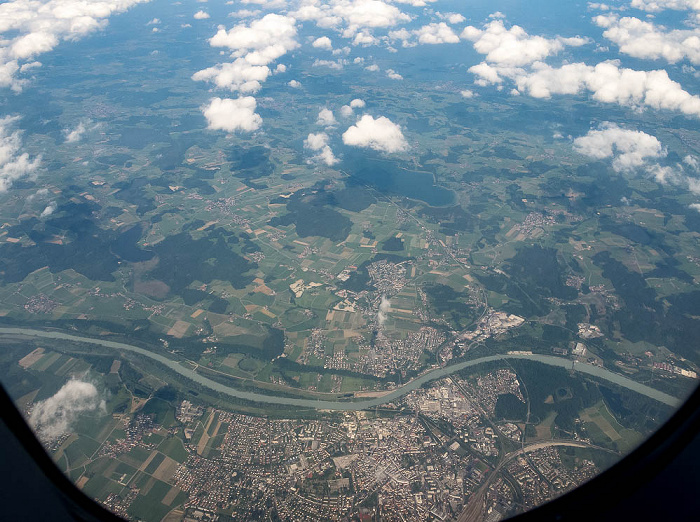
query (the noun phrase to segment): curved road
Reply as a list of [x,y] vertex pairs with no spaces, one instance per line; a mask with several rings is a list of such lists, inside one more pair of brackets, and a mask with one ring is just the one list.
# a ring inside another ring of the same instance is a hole
[[354,402],[305,399],[273,396],[235,389],[208,378],[180,365],[177,361],[139,347],[119,342],[78,336],[55,331],[47,331],[24,328],[0,328],[0,335],[19,335],[100,345],[112,349],[130,351],[152,359],[185,377],[209,389],[237,398],[254,402],[324,410],[356,411],[366,409],[391,402],[430,381],[442,378],[466,368],[489,362],[510,359],[524,359],[579,372],[609,381],[673,407],[679,407],[682,401],[675,397],[605,369],[585,363],[575,363],[569,359],[547,355],[535,354],[498,354],[458,363],[430,371],[383,396]]

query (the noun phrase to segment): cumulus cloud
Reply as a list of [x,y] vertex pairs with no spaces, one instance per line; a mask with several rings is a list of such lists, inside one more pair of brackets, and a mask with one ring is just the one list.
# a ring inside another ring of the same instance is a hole
[[261,88],[262,84],[270,74],[270,70],[267,66],[261,65],[252,65],[244,58],[239,58],[231,63],[218,64],[212,67],[198,71],[191,78],[196,81],[206,81],[213,82],[217,87],[245,93],[255,93]]
[[74,129],[64,129],[63,133],[64,133],[66,143],[73,143],[79,141],[85,133],[87,129],[84,122],[80,122]]
[[670,79],[666,70],[639,71],[620,67],[619,61],[606,61],[593,66],[582,63],[571,63],[555,68],[541,62],[534,63],[530,68],[510,67],[503,67],[482,62],[468,70],[477,77],[475,82],[479,85],[500,84],[506,79],[512,80],[516,85],[519,92],[528,94],[536,98],[548,98],[555,94],[567,94],[572,95],[588,91],[596,101],[640,109],[644,107],[677,111],[690,116],[700,117],[700,97],[688,93],[676,82]]
[[403,80],[403,76],[394,70],[392,69],[387,69],[386,72],[387,77],[394,80]]
[[615,15],[595,16],[593,20],[599,27],[605,28],[603,36],[618,45],[622,53],[638,58],[649,59],[663,59],[670,63],[674,63],[687,59],[694,64],[700,64],[700,28],[685,30],[668,30],[649,21],[644,21],[634,17],[619,17]]
[[18,77],[23,71],[22,62],[30,61],[38,55],[52,50],[62,41],[75,41],[106,26],[111,15],[123,12],[135,5],[149,0],[105,0],[93,2],[85,2],[77,0],[51,0],[44,2],[33,0],[11,0],[0,4],[0,35],[5,35],[0,40],[0,87],[9,87],[19,92],[27,82],[27,79]]
[[287,85],[290,87],[295,88],[299,88],[301,87],[301,83],[298,81],[293,79],[289,81]]
[[36,404],[31,412],[29,423],[40,436],[45,439],[55,439],[71,431],[73,425],[77,420],[81,413],[94,411],[105,408],[105,403],[100,397],[98,390],[93,384],[77,380],[70,380],[51,397]]
[[371,149],[391,153],[407,150],[408,144],[404,137],[400,126],[383,116],[376,119],[369,115],[363,115],[356,124],[348,128],[342,136],[343,141],[346,145]]
[[[290,14],[301,21],[313,21],[320,27],[339,30],[344,38],[355,38],[358,32],[364,32],[366,38],[370,29],[391,27],[398,24],[410,21],[410,17],[395,6],[379,0],[331,0],[326,3],[321,3],[316,0],[301,0],[298,9]],[[409,2],[422,2],[425,0],[405,0]]]
[[53,214],[57,208],[57,206],[56,202],[50,202],[44,209],[41,213],[39,217],[43,218],[47,217]]
[[390,309],[391,305],[391,301],[386,296],[382,296],[379,306],[377,316],[377,321],[380,326],[384,324],[387,318],[387,315]]
[[605,123],[598,129],[589,131],[586,135],[575,139],[573,143],[574,149],[579,153],[597,159],[605,159],[612,158],[613,169],[619,172],[633,170],[647,165],[650,160],[655,160],[666,156],[667,152],[657,138],[641,131],[626,129],[610,123]]
[[372,64],[367,66],[364,69],[372,72],[376,72],[380,70],[380,67],[376,64]]
[[0,119],[0,193],[7,191],[15,180],[31,175],[38,169],[42,157],[30,159],[29,154],[21,152],[22,146],[21,132],[17,130],[12,130],[14,125],[18,118],[8,116]]
[[665,10],[676,10],[680,11],[689,10],[700,11],[700,0],[632,0],[631,7],[649,12],[659,12]]
[[331,69],[338,70],[342,70],[347,62],[347,61],[343,59],[335,61],[331,60],[317,60],[312,63],[312,67],[327,67]]
[[393,0],[395,3],[406,4],[410,5],[414,7],[423,7],[429,4],[429,3],[433,3],[437,1],[438,0]]
[[438,23],[431,23],[410,31],[404,28],[394,31],[390,31],[388,36],[392,40],[402,40],[402,47],[412,47],[416,45],[416,42],[422,44],[433,44],[458,43],[460,40],[457,34],[443,21]]
[[252,65],[267,65],[292,50],[296,49],[299,45],[296,39],[297,33],[295,18],[271,13],[258,20],[253,21],[249,25],[239,24],[227,31],[223,26],[219,26],[217,33],[210,40],[210,45],[214,47],[224,47],[233,51],[235,57],[244,57]]
[[313,156],[313,160],[323,163],[328,166],[331,166],[338,162],[338,160],[333,153],[328,143],[329,138],[327,134],[323,132],[319,133],[310,133],[304,142],[304,147],[317,153]]
[[683,163],[689,167],[693,170],[700,173],[700,161],[697,157],[690,155],[686,155],[683,159]]
[[332,42],[327,36],[323,36],[318,38],[313,41],[312,46],[315,48],[320,49],[331,50],[333,49]]
[[375,37],[369,32],[365,30],[355,33],[352,43],[355,46],[366,46],[373,45],[377,44],[379,40]]
[[259,15],[263,12],[260,10],[241,9],[237,11],[229,13],[228,17],[239,18],[249,18],[254,17]]
[[[223,63],[198,71],[192,76],[192,80],[213,82],[217,87],[245,94],[257,93],[271,73],[268,65],[288,52],[299,47],[297,39],[296,19],[286,16],[270,13],[260,19],[236,25],[228,30],[223,26],[219,26],[217,32],[209,41],[211,46],[229,48],[234,62]],[[214,98],[204,111],[209,123],[209,128],[231,131],[241,130],[249,132],[258,129],[262,122],[261,117],[255,113],[256,101],[250,97],[243,97],[236,100]],[[286,72],[286,66],[279,64],[274,72]],[[293,87],[300,86],[297,82],[288,84]]]
[[575,139],[573,143],[574,150],[591,158],[602,160],[611,160],[612,166],[615,171],[631,174],[641,173],[663,185],[670,185],[686,190],[695,195],[700,195],[700,180],[697,176],[697,158],[688,155],[682,162],[661,165],[660,161],[667,157],[667,152],[657,138],[644,132],[623,128],[615,124],[605,122],[597,129],[590,130],[586,135]]
[[304,147],[309,149],[313,151],[317,151],[323,148],[328,142],[329,136],[324,132],[319,133],[310,133],[304,142]]
[[690,209],[695,210],[699,212],[700,212],[700,203],[692,203],[694,204],[690,204],[689,207]]
[[249,4],[258,5],[264,8],[269,9],[273,9],[286,7],[286,0],[239,0],[243,4]]
[[252,132],[258,129],[262,124],[262,118],[255,112],[256,106],[256,100],[251,96],[234,99],[230,99],[212,98],[209,104],[201,108],[208,123],[208,128],[214,130],[224,130],[228,132],[242,131],[245,132]]
[[343,105],[340,110],[341,115],[345,117],[349,117],[354,113],[354,109],[359,108],[364,108],[366,104],[364,100],[360,99],[354,99],[347,105]]
[[460,93],[462,96],[463,97],[468,99],[471,98],[475,97],[476,94],[471,90],[467,89],[463,90],[461,90]]
[[416,32],[419,43],[426,44],[459,43],[459,38],[445,22],[441,22],[439,23],[432,23],[419,28]]
[[202,10],[198,10],[193,16],[193,18],[198,20],[209,19],[210,15],[206,12]]
[[326,126],[326,127],[335,125],[337,122],[333,113],[330,109],[326,108],[320,109],[316,123],[317,125]]
[[514,68],[542,60],[561,51],[567,46],[580,46],[586,44],[587,40],[579,37],[567,38],[558,37],[551,39],[529,35],[522,27],[515,25],[507,29],[502,19],[498,18],[490,21],[481,29],[471,26],[467,26],[460,35],[462,39],[472,41],[474,48],[477,52],[486,56],[486,62]]
[[554,94],[576,94],[584,90],[591,92],[593,98],[599,101],[637,108],[645,107],[678,111],[688,115],[700,117],[700,97],[688,93],[676,82],[670,79],[666,70],[639,71],[620,67],[618,62],[610,61],[591,66],[581,63],[566,64],[558,68],[553,68],[545,64],[536,64],[531,72],[517,71],[513,74],[518,89],[537,98],[547,98]]
[[458,24],[464,22],[466,19],[462,14],[450,12],[446,13],[436,12],[435,14],[439,19],[444,20],[451,24]]

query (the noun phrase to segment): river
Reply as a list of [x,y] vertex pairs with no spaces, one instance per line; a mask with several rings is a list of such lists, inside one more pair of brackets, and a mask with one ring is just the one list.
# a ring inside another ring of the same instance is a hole
[[527,360],[575,371],[605,380],[626,388],[673,407],[679,407],[682,401],[675,397],[603,368],[586,363],[574,362],[569,359],[548,355],[523,353],[519,354],[499,354],[457,363],[430,371],[380,397],[351,402],[307,399],[275,396],[240,390],[212,380],[164,356],[133,345],[101,339],[82,337],[55,331],[47,331],[24,328],[0,328],[0,335],[19,335],[94,344],[113,349],[130,351],[154,360],[185,377],[209,389],[240,399],[261,403],[325,410],[348,411],[363,410],[391,402],[418,388],[427,382],[445,377],[463,369],[489,362],[512,359]]

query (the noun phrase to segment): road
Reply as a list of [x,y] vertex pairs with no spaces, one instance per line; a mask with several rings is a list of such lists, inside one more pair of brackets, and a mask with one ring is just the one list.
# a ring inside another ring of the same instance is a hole
[[454,364],[431,370],[382,396],[358,401],[342,400],[316,400],[269,395],[236,389],[196,373],[193,369],[182,366],[179,361],[134,345],[102,339],[77,336],[53,330],[48,331],[26,328],[0,328],[0,335],[29,337],[61,340],[98,345],[119,351],[129,351],[149,358],[159,363],[206,388],[236,398],[260,403],[280,405],[308,409],[344,411],[354,411],[367,409],[391,402],[418,388],[428,382],[445,377],[463,369],[489,362],[517,359],[527,360],[586,374],[614,383],[673,407],[678,407],[681,403],[680,399],[600,367],[584,363],[575,363],[570,359],[547,355],[523,353],[497,354]]
[[492,481],[497,477],[499,472],[505,465],[518,456],[527,453],[548,447],[559,446],[569,447],[592,448],[612,453],[616,453],[611,450],[580,441],[554,440],[549,441],[544,441],[531,444],[507,454],[503,457],[483,485],[470,497],[469,501],[458,518],[458,522],[479,522],[483,519],[484,501],[485,495],[488,488]]

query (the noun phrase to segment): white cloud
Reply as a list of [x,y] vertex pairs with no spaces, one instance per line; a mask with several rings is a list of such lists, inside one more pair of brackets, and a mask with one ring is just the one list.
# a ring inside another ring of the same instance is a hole
[[[286,7],[286,0],[240,0],[240,3],[247,5],[257,5],[267,10],[278,9]],[[230,1],[226,5],[232,5],[236,2]]]
[[603,3],[592,2],[588,2],[587,6],[588,10],[612,11],[622,11],[627,9],[627,6],[614,6],[609,4]]
[[323,36],[318,38],[313,41],[312,46],[319,49],[331,50],[333,49],[332,42],[327,36]]
[[[341,30],[344,38],[355,38],[357,33],[367,29],[392,27],[400,23],[408,22],[411,18],[395,6],[379,0],[331,0],[326,3],[321,3],[316,0],[302,0],[297,10],[290,14],[298,19],[305,21],[313,21],[320,27]],[[413,1],[423,1],[421,0],[409,0]]]
[[336,61],[330,60],[321,60],[317,59],[312,63],[312,67],[327,67],[331,69],[338,70],[342,70],[347,62],[346,60],[340,59]]
[[146,24],[147,26],[152,25],[157,25],[161,23],[161,20],[157,18],[154,18],[151,20]]
[[354,99],[347,105],[343,105],[340,110],[342,116],[347,117],[351,116],[354,113],[354,109],[359,108],[364,108],[366,104],[364,100],[360,99]]
[[671,80],[665,70],[639,71],[619,67],[618,62],[602,62],[593,67],[582,63],[571,63],[555,69],[543,63],[535,64],[532,72],[514,71],[506,73],[514,79],[519,90],[537,98],[547,98],[554,94],[576,94],[583,90],[590,91],[594,99],[606,103],[611,103],[638,108],[645,106],[652,108],[679,111],[685,114],[700,117],[700,97],[688,93],[676,82]]
[[230,99],[212,98],[209,104],[201,108],[208,123],[208,128],[214,130],[224,130],[228,132],[233,132],[237,131],[250,132],[257,130],[262,124],[262,118],[255,112],[256,106],[256,100],[252,97],[242,97],[235,99]]
[[393,31],[389,31],[388,37],[392,42],[396,40],[402,40],[402,47],[413,47],[417,45],[413,39],[415,31],[410,31],[406,28],[402,28]]
[[372,34],[367,31],[363,30],[356,33],[353,40],[352,44],[355,46],[366,46],[373,45],[377,44],[379,40],[372,35]]
[[298,81],[293,79],[289,81],[287,85],[290,87],[295,88],[299,88],[301,87],[301,83]]
[[66,143],[73,143],[79,141],[87,130],[84,122],[80,122],[74,129],[64,129],[63,133],[64,133]]
[[367,70],[373,72],[379,71],[380,69],[380,67],[376,64],[372,64],[367,66],[366,65],[365,70]]
[[670,79],[666,70],[639,71],[621,67],[617,61],[605,61],[592,67],[583,63],[571,63],[555,68],[541,62],[534,63],[529,70],[524,68],[493,65],[483,62],[469,69],[477,78],[475,82],[479,85],[500,84],[507,78],[516,83],[518,91],[536,98],[548,98],[555,94],[578,94],[584,91],[590,92],[595,100],[640,109],[644,107],[678,111],[690,116],[700,117],[700,97],[688,93],[676,82]]
[[700,11],[700,0],[632,0],[631,7],[650,12],[659,12],[667,9],[672,10],[689,10]]
[[292,50],[296,49],[299,45],[296,40],[297,32],[295,19],[290,17],[271,13],[258,20],[252,21],[249,25],[239,24],[227,31],[223,26],[219,26],[217,33],[210,40],[210,45],[214,47],[225,47],[232,50],[236,57],[243,56],[252,65],[267,65]]
[[423,7],[427,5],[429,3],[433,3],[437,1],[438,0],[392,0],[396,3],[402,4],[406,4],[410,5],[414,7]]
[[667,152],[657,138],[643,132],[622,128],[615,124],[605,122],[599,129],[589,131],[586,135],[575,139],[573,143],[574,150],[591,158],[612,160],[612,166],[615,171],[629,173],[641,172],[662,185],[671,185],[687,190],[694,195],[700,195],[700,179],[696,177],[697,171],[697,159],[688,155],[681,163],[661,165],[658,161],[667,157]]
[[686,155],[683,159],[683,163],[689,167],[693,170],[697,172],[700,172],[700,161],[697,157],[690,155]]
[[690,209],[695,210],[699,212],[700,212],[700,203],[692,203],[694,204],[690,204],[689,207]]
[[403,80],[403,76],[398,73],[392,69],[387,69],[386,72],[387,77],[394,80]]
[[[209,40],[211,47],[226,47],[232,51],[233,62],[220,64],[197,72],[192,76],[192,80],[213,82],[217,87],[248,94],[258,92],[271,72],[268,65],[273,61],[299,46],[296,40],[297,31],[294,18],[274,14],[269,14],[258,20],[254,20],[249,24],[241,23],[228,30],[219,25],[217,33]],[[287,67],[279,63],[274,72],[285,72]]]
[[53,214],[57,208],[56,202],[50,202],[44,209],[41,213],[39,217],[43,218],[47,217]]
[[335,164],[339,161],[335,156],[330,146],[325,146],[318,154],[314,156],[315,160],[323,163],[328,166],[331,166]]
[[342,136],[343,142],[347,145],[365,148],[370,148],[374,150],[392,153],[407,150],[408,144],[404,137],[400,126],[383,116],[376,119],[369,115],[363,115],[356,124],[347,129]]
[[310,133],[304,142],[304,147],[318,153],[313,156],[313,160],[326,164],[327,166],[331,166],[338,162],[338,160],[333,153],[328,143],[329,136],[323,132],[319,133]]
[[456,33],[443,21],[438,23],[431,23],[414,30],[407,30],[406,28],[390,31],[388,35],[390,40],[401,40],[403,48],[413,47],[418,44],[434,44],[459,43],[460,40]]
[[389,311],[391,306],[391,302],[386,296],[382,296],[379,306],[377,316],[377,321],[380,326],[383,325],[387,318],[387,315]]
[[76,380],[70,380],[51,397],[43,401],[38,402],[34,407],[29,418],[29,423],[42,438],[49,439],[55,439],[69,432],[81,413],[93,411],[105,408],[104,402],[100,397],[97,389],[93,384]]
[[432,23],[424,26],[416,30],[415,33],[417,35],[419,43],[424,44],[432,44],[455,43],[459,43],[459,38],[445,22],[441,22],[439,23]]
[[15,180],[31,175],[38,169],[42,157],[30,159],[29,154],[21,152],[22,142],[20,131],[16,131],[10,130],[18,119],[17,117],[5,117],[0,119],[0,193],[7,191]]
[[435,14],[439,19],[444,20],[451,24],[456,24],[463,23],[466,19],[462,14],[449,12],[447,13],[436,12]]
[[249,18],[257,16],[263,12],[260,10],[255,10],[243,9],[233,12],[229,13],[228,17],[239,18]]
[[261,88],[262,84],[270,74],[270,70],[267,66],[259,65],[251,65],[246,58],[238,58],[234,62],[221,64],[196,72],[191,78],[196,81],[209,81],[214,83],[217,87],[245,93],[255,93]]
[[309,149],[313,151],[317,151],[321,149],[328,144],[329,137],[324,131],[319,133],[310,133],[304,142],[304,147]]
[[493,19],[481,29],[469,25],[461,32],[461,38],[472,41],[474,48],[477,52],[486,56],[486,61],[490,63],[508,67],[516,67],[542,60],[547,57],[556,54],[567,46],[578,46],[588,43],[586,39],[577,37],[571,38],[557,37],[553,39],[529,35],[522,27],[515,25],[508,30],[501,19]]
[[462,96],[463,97],[468,99],[471,98],[475,97],[476,95],[472,90],[464,89],[466,90],[461,90],[460,93]]
[[607,159],[612,158],[613,169],[619,172],[624,171],[630,171],[648,165],[649,161],[665,157],[667,153],[657,138],[641,131],[626,129],[610,123],[604,123],[600,129],[591,130],[584,136],[576,138],[573,143],[574,149],[579,153],[597,159]]
[[110,16],[127,10],[134,5],[149,0],[104,0],[97,2],[87,2],[76,0],[50,0],[43,2],[35,0],[11,0],[0,4],[0,34],[7,36],[0,38],[0,87],[9,87],[19,92],[28,81],[17,76],[23,72],[20,63],[53,49],[63,40],[72,41],[78,40],[86,35],[106,27]]
[[607,29],[603,32],[603,36],[618,45],[622,53],[638,58],[649,59],[663,59],[670,63],[675,63],[687,58],[693,64],[700,64],[700,27],[688,30],[675,30],[667,31],[662,26],[658,26],[651,22],[632,17],[626,17],[620,18],[616,15],[596,16],[593,20],[598,26]]
[[337,124],[337,122],[333,113],[330,109],[326,108],[322,108],[319,113],[315,124],[328,127]]
[[210,15],[206,12],[202,10],[198,10],[193,16],[193,18],[198,20],[209,19]]

